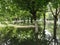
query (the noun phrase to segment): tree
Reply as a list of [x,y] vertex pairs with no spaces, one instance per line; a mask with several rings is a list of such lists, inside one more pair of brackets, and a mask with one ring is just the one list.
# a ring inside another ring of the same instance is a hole
[[[33,19],[35,22],[35,36],[37,44],[35,45],[38,45],[38,26],[36,21],[37,17],[36,13],[38,12],[36,11],[43,10],[43,8],[46,9],[44,7],[48,4],[49,0],[41,0],[43,1],[39,0],[10,0],[12,1],[5,0],[1,0],[3,3],[3,10],[4,8],[3,12],[7,11],[6,12],[6,13],[2,13],[5,14],[6,14],[8,11],[8,13],[7,15],[9,16],[8,14],[9,14],[14,15],[18,12],[16,11],[22,10],[26,10],[30,12],[32,16],[31,19]],[[8,3],[6,3],[7,1]],[[11,3],[9,3],[9,2],[10,2]],[[6,5],[5,6],[5,4],[6,4]],[[17,10],[17,8],[18,8],[18,9]]]
[[[56,45],[57,41],[56,43],[57,40],[56,35],[57,26],[57,22],[58,16],[60,12],[60,0],[51,0],[51,3],[49,3],[50,10],[54,18],[54,33],[53,37],[54,41],[54,45]],[[53,9],[54,7],[55,11],[51,9]]]
[[[20,7],[20,9],[29,11],[32,15],[31,19],[32,18],[33,18],[35,25],[35,37],[37,41],[35,42],[38,42],[38,26],[36,20],[36,12],[42,9],[43,9],[43,7],[47,5],[49,1],[50,0],[41,0],[43,1],[39,0],[13,0],[14,3],[17,4],[18,7]],[[38,44],[37,43],[37,45],[38,45]]]
[[24,10],[28,10],[32,15],[34,20],[36,20],[36,13],[41,7],[41,9],[45,6],[43,5],[47,5],[49,1],[47,0],[43,1],[45,0],[39,1],[41,0],[14,0],[15,4],[18,4],[16,5],[20,7],[20,9]]

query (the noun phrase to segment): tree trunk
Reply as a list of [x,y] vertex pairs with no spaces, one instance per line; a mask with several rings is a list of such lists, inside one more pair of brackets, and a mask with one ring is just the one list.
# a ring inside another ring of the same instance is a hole
[[46,23],[45,18],[46,20],[45,14],[46,13],[43,14],[44,18],[44,24],[43,35],[45,39],[45,31]]
[[24,25],[25,23],[25,18],[24,20]]
[[54,20],[54,39],[56,39],[56,35],[57,23],[57,17],[55,15]]
[[31,23],[33,23],[33,20],[31,16]]
[[27,23],[29,24],[29,16],[28,19]]
[[54,41],[54,45],[56,45],[57,41],[56,35],[57,23],[57,16],[55,14],[54,19],[54,33],[53,37]]
[[38,45],[38,25],[36,19],[36,11],[33,11],[33,15],[32,13],[33,16],[35,28],[35,35],[36,43],[35,41],[36,45]]
[[35,29],[35,35],[36,43],[35,41],[36,45],[38,45],[38,27],[36,19],[36,11],[38,11],[34,8],[35,6],[35,1],[33,0],[31,4],[33,4],[32,9],[30,12],[32,15],[34,21]]
[[36,45],[38,45],[38,25],[36,21],[37,20],[34,20],[35,26],[35,33]]
[[58,11],[56,7],[56,12],[54,16],[54,36],[53,37],[54,41],[54,45],[57,45],[58,42],[56,36],[57,24],[57,18],[58,20],[57,15],[58,17],[57,11]]

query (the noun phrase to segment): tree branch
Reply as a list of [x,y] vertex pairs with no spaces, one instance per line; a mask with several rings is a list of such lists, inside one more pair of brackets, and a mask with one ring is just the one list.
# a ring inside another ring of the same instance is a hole
[[58,10],[59,10],[57,14],[58,16],[60,12],[60,7]]
[[55,15],[58,16],[58,12],[57,14],[58,10],[56,7]]
[[51,7],[49,3],[50,10],[53,16],[54,16],[54,12],[53,12]]

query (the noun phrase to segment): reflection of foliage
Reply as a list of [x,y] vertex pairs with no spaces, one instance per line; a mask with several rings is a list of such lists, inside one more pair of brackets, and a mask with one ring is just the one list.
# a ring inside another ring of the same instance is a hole
[[[27,29],[23,29],[17,28],[17,29],[13,27],[4,27],[6,28],[2,28],[0,31],[1,32],[0,37],[1,41],[0,39],[0,43],[4,43],[8,44],[8,41],[10,45],[21,45],[19,44],[24,45],[35,45],[35,39],[34,28]],[[42,34],[41,33],[41,29],[39,29],[39,33],[40,37]],[[41,38],[37,40],[39,41],[39,44],[41,42]],[[17,43],[16,44],[16,42],[17,42]]]
[[[1,35],[0,39],[2,39],[0,41],[3,43],[5,43],[9,40],[14,42],[18,41],[19,41],[20,42],[29,38],[30,38],[30,35],[31,31],[21,31],[21,29],[18,30],[13,28],[14,27],[8,27],[4,28],[1,30],[0,31],[1,32],[0,37]],[[14,44],[16,43],[13,43],[13,45]],[[13,42],[9,42],[11,43]],[[20,40],[18,40],[18,39],[19,39]]]

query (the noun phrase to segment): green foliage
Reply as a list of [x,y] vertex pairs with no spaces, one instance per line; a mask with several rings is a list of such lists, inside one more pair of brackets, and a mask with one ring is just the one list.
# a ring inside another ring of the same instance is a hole
[[17,13],[19,9],[17,9],[16,5],[11,1],[13,0],[9,1],[11,0],[0,0],[0,17],[4,17],[3,20],[4,18],[10,20],[12,19],[10,17],[17,15],[14,13]]
[[[60,3],[60,0],[54,0],[56,1],[48,0],[0,0],[0,21],[2,21],[9,20],[9,21],[14,19],[15,18],[26,20],[28,19],[29,20],[28,18],[31,18],[32,16],[36,16],[32,14],[36,13],[34,14],[36,14],[37,19],[43,18],[42,14],[43,16],[43,12],[44,14],[47,9],[46,6],[47,6],[49,2],[51,2],[54,8],[58,7]],[[34,30],[36,30],[32,28],[28,29],[23,29],[11,27],[7,27],[0,29],[0,43],[6,43],[9,39],[10,45],[35,45],[36,43],[35,34]],[[45,44],[46,43],[46,45],[47,45],[47,42],[49,41],[42,39],[44,38],[41,38],[42,33],[41,32],[42,30],[39,26],[39,30],[38,34],[40,35],[40,39],[38,39],[38,43],[42,45],[43,45],[43,43]],[[41,24],[43,22],[38,22],[42,25],[42,29],[43,28],[43,24]],[[39,11],[40,11],[40,12],[39,13]],[[44,41],[45,41],[45,42],[44,42]]]
[[14,3],[18,5],[17,6],[24,10],[34,11],[32,10],[36,11],[40,9],[46,5],[48,4],[49,0],[41,0],[43,1],[39,0],[13,0]]
[[60,0],[51,0],[51,2],[54,8],[58,8],[60,4]]
[[[20,43],[22,41],[26,40],[26,39],[31,39],[31,35],[32,35],[32,30],[30,29],[31,31],[29,31],[29,29],[17,29],[13,27],[5,27],[5,28],[0,29],[0,32],[1,34],[0,34],[0,38],[1,40],[0,40],[0,43],[7,43],[8,40],[10,40],[10,42],[12,45],[15,44],[16,45],[16,43],[13,43],[13,42],[19,41],[17,43]],[[24,30],[26,30],[24,31]],[[30,34],[31,34],[31,35]],[[12,43],[13,43],[13,44]]]
[[[27,45],[32,44],[30,45],[35,45],[35,41],[36,41],[35,37],[34,28],[32,28],[28,29],[28,28],[25,29],[21,28],[23,29],[11,27],[6,27],[4,28],[0,28],[0,42],[1,44],[6,43],[8,44],[7,42],[9,41],[10,43],[9,44],[14,45],[20,45],[21,43],[21,45],[25,44],[26,45],[27,43]],[[43,35],[41,33],[41,29],[39,29],[39,35]],[[39,41],[41,41],[40,38]],[[30,44],[28,44],[28,43],[29,43]]]
[[[38,10],[43,10],[43,7],[45,7],[48,4],[49,1],[48,0],[42,0],[41,2],[40,0],[0,0],[0,16],[3,17],[3,20],[6,20],[6,19],[10,21],[12,20],[12,18],[16,18],[17,15],[17,18],[22,18],[25,19],[25,18],[31,18],[32,17],[32,13],[36,11],[37,12]],[[40,17],[40,15],[37,16],[38,19]],[[25,11],[28,10],[28,11]],[[30,11],[28,12],[28,11]],[[22,9],[22,10],[21,10]],[[31,14],[30,13],[31,13]],[[2,19],[1,19],[2,20]]]
[[[42,10],[43,12],[49,2],[51,1],[49,0],[41,0],[43,1],[39,0],[13,0],[14,3],[17,4],[17,7],[20,7],[21,10],[25,10],[29,11],[32,15],[32,19],[36,20],[36,15],[37,11]],[[44,8],[44,9],[43,10],[43,8]]]

